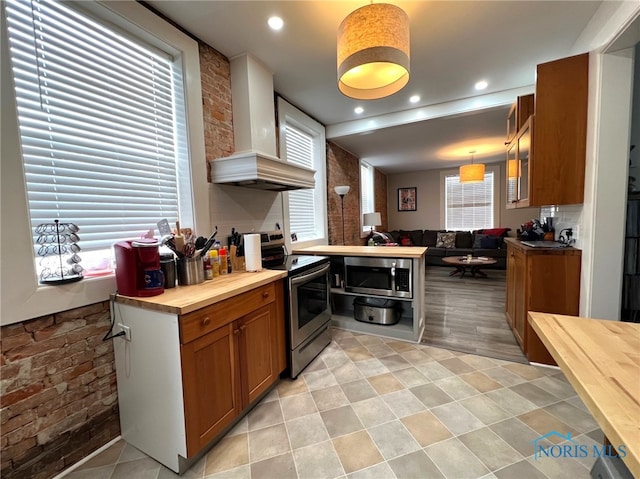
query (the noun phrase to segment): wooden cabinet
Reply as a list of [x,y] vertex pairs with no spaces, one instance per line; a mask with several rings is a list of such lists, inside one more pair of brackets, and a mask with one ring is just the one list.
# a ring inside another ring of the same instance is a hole
[[185,412],[185,421],[188,457],[192,457],[225,429],[250,405],[274,384],[285,367],[284,324],[282,298],[282,282],[276,282],[234,297],[180,318],[182,371]]
[[511,107],[507,117],[507,131],[506,144],[508,145],[514,138],[528,119],[534,112],[534,94],[519,96]]
[[555,364],[553,359],[529,324],[527,316],[529,311],[574,315],[579,314],[581,251],[574,248],[555,249],[551,248],[530,248],[511,238],[506,238],[507,250],[507,269],[506,318],[516,338],[529,361],[547,364]]
[[[507,190],[514,189],[515,194],[508,194],[507,207],[512,208],[535,206],[579,204],[583,202],[585,169],[588,92],[588,72],[589,54],[583,54],[538,65],[534,103],[534,115],[529,121],[529,132],[521,135],[524,125],[514,133],[507,129]],[[522,142],[521,146],[528,154],[519,156],[518,160],[527,159],[527,164],[521,163],[518,169],[513,161],[513,142]]]
[[531,181],[530,168],[532,153],[532,143],[533,117],[529,117],[525,122],[516,136],[510,144],[507,151],[507,208],[529,207],[529,194],[531,187]]

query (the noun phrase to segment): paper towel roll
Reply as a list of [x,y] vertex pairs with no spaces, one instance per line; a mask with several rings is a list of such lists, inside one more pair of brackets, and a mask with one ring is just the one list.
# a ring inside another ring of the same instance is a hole
[[245,270],[248,271],[261,271],[262,269],[261,242],[260,243],[261,236],[258,234],[249,234],[244,236],[243,240],[244,242],[244,248],[246,265]]

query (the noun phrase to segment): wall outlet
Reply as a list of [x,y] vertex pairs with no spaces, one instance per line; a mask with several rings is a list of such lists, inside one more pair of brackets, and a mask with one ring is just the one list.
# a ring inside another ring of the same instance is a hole
[[130,327],[120,323],[118,323],[118,327],[120,328],[120,331],[124,332],[124,336],[125,340],[130,341],[131,341],[131,331]]

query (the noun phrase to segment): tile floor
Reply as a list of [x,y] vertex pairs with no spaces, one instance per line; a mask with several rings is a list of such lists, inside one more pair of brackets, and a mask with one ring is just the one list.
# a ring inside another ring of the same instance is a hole
[[[575,442],[588,445],[602,443],[603,436],[591,415],[558,369],[538,367],[334,329],[332,342],[296,380],[283,380],[231,431],[182,477],[188,478],[227,479],[296,479],[475,478],[589,478],[593,459],[533,459],[533,440],[553,430],[565,434],[570,431]],[[123,441],[119,442],[67,475],[67,479],[161,479],[177,477],[174,473]]]

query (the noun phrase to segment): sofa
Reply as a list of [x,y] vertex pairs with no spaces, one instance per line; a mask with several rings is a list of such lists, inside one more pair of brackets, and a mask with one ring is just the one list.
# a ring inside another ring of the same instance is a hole
[[395,230],[388,233],[392,238],[394,242],[401,246],[424,246],[428,247],[426,255],[426,265],[451,266],[441,260],[447,256],[464,256],[471,254],[475,257],[481,256],[496,259],[498,263],[486,267],[494,269],[506,269],[506,247],[504,240],[511,228],[493,228],[491,229],[481,229],[473,231],[420,230]]

